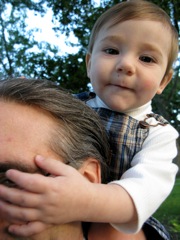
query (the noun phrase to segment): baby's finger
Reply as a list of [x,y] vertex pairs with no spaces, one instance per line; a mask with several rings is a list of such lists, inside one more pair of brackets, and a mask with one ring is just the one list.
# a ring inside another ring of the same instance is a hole
[[24,191],[20,189],[13,188],[9,188],[2,185],[0,185],[0,199],[4,201],[12,204],[15,205],[23,207],[27,207],[29,208],[36,207],[40,205],[41,205],[41,198],[39,195],[29,192]]
[[29,223],[21,225],[10,225],[8,229],[9,232],[15,235],[21,236],[24,237],[28,237],[32,235],[37,234],[41,232],[50,227],[52,226],[50,225],[49,225],[39,222],[29,222]]
[[40,168],[44,170],[50,174],[52,175],[59,176],[66,176],[71,175],[71,172],[74,171],[74,168],[70,167],[72,166],[67,165],[60,160],[51,159],[47,158],[47,159],[42,156],[38,155],[35,158],[35,162],[39,168]]
[[40,220],[40,213],[38,210],[29,208],[21,208],[17,206],[15,206],[6,202],[4,202],[0,200],[0,208],[1,218],[5,219],[10,222],[16,223],[17,222],[27,222],[31,221]]
[[10,204],[2,201],[0,199],[0,218],[10,223],[17,224],[25,224],[25,222],[16,218],[12,217],[11,213],[11,211],[9,215],[9,210],[10,212],[11,208],[9,208]]
[[24,189],[24,190],[36,193],[43,193],[46,188],[46,184],[48,184],[47,178],[44,176],[40,174],[35,174],[22,172],[14,169],[11,169],[6,172],[6,174],[7,178],[14,182],[18,187]]

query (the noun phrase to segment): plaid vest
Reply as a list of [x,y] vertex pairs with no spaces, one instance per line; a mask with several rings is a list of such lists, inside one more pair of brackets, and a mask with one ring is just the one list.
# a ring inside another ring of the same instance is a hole
[[132,159],[141,149],[144,141],[148,135],[149,131],[149,128],[143,128],[139,125],[139,121],[127,115],[117,112],[102,108],[97,108],[93,110],[95,110],[99,115],[105,127],[109,137],[111,152],[110,173],[110,177],[109,181],[120,179],[121,175],[128,169],[130,168]]
[[[92,108],[97,112],[101,119],[103,124],[105,127],[109,137],[111,152],[110,171],[110,175],[108,181],[111,181],[120,179],[122,175],[125,171],[131,167],[131,162],[134,157],[142,148],[142,146],[149,133],[149,129],[151,126],[145,120],[153,116],[159,123],[151,127],[154,127],[160,124],[161,125],[166,125],[168,122],[164,118],[159,115],[155,114],[148,114],[146,119],[142,121],[137,120],[128,115],[103,108]],[[90,99],[95,97],[95,93],[81,93],[76,96],[81,100],[86,101]]]

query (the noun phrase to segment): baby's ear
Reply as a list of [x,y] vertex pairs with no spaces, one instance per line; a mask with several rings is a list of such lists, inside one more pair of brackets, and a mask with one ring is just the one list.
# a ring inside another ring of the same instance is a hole
[[173,75],[173,70],[171,69],[164,77],[161,82],[159,87],[156,93],[159,94],[161,94],[165,88],[171,80]]
[[91,62],[91,54],[89,53],[86,54],[86,60],[85,58],[86,62],[86,66],[87,76],[90,77],[89,72],[90,72]]
[[83,165],[79,170],[80,173],[88,180],[93,183],[101,183],[101,171],[99,162],[96,159],[92,158],[88,158],[83,164]]

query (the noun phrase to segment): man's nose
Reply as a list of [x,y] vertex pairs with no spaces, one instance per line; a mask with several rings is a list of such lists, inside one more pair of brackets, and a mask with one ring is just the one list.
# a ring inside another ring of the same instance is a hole
[[135,63],[132,57],[128,56],[124,55],[126,56],[120,56],[118,60],[117,59],[116,71],[119,73],[123,73],[129,75],[133,75],[135,72]]

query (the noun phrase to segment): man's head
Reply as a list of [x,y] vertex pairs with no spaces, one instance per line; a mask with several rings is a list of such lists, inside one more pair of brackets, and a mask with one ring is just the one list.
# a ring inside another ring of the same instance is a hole
[[[102,175],[105,180],[106,162],[109,157],[109,152],[106,134],[96,113],[89,108],[83,103],[76,99],[68,93],[61,90],[53,83],[43,80],[31,80],[18,78],[10,80],[0,81],[0,123],[1,127],[0,136],[0,175],[4,174],[9,168],[13,168],[32,173],[38,172],[42,174],[37,168],[34,162],[34,157],[39,154],[49,158],[54,158],[72,166],[79,170],[88,161],[92,159],[102,168]],[[8,224],[0,221],[0,240],[3,235],[3,240],[20,239],[15,237],[11,237],[6,231]],[[22,238],[27,239],[40,240],[42,235],[29,238]],[[48,229],[46,235],[55,233]],[[52,230],[58,231],[57,227]]]

